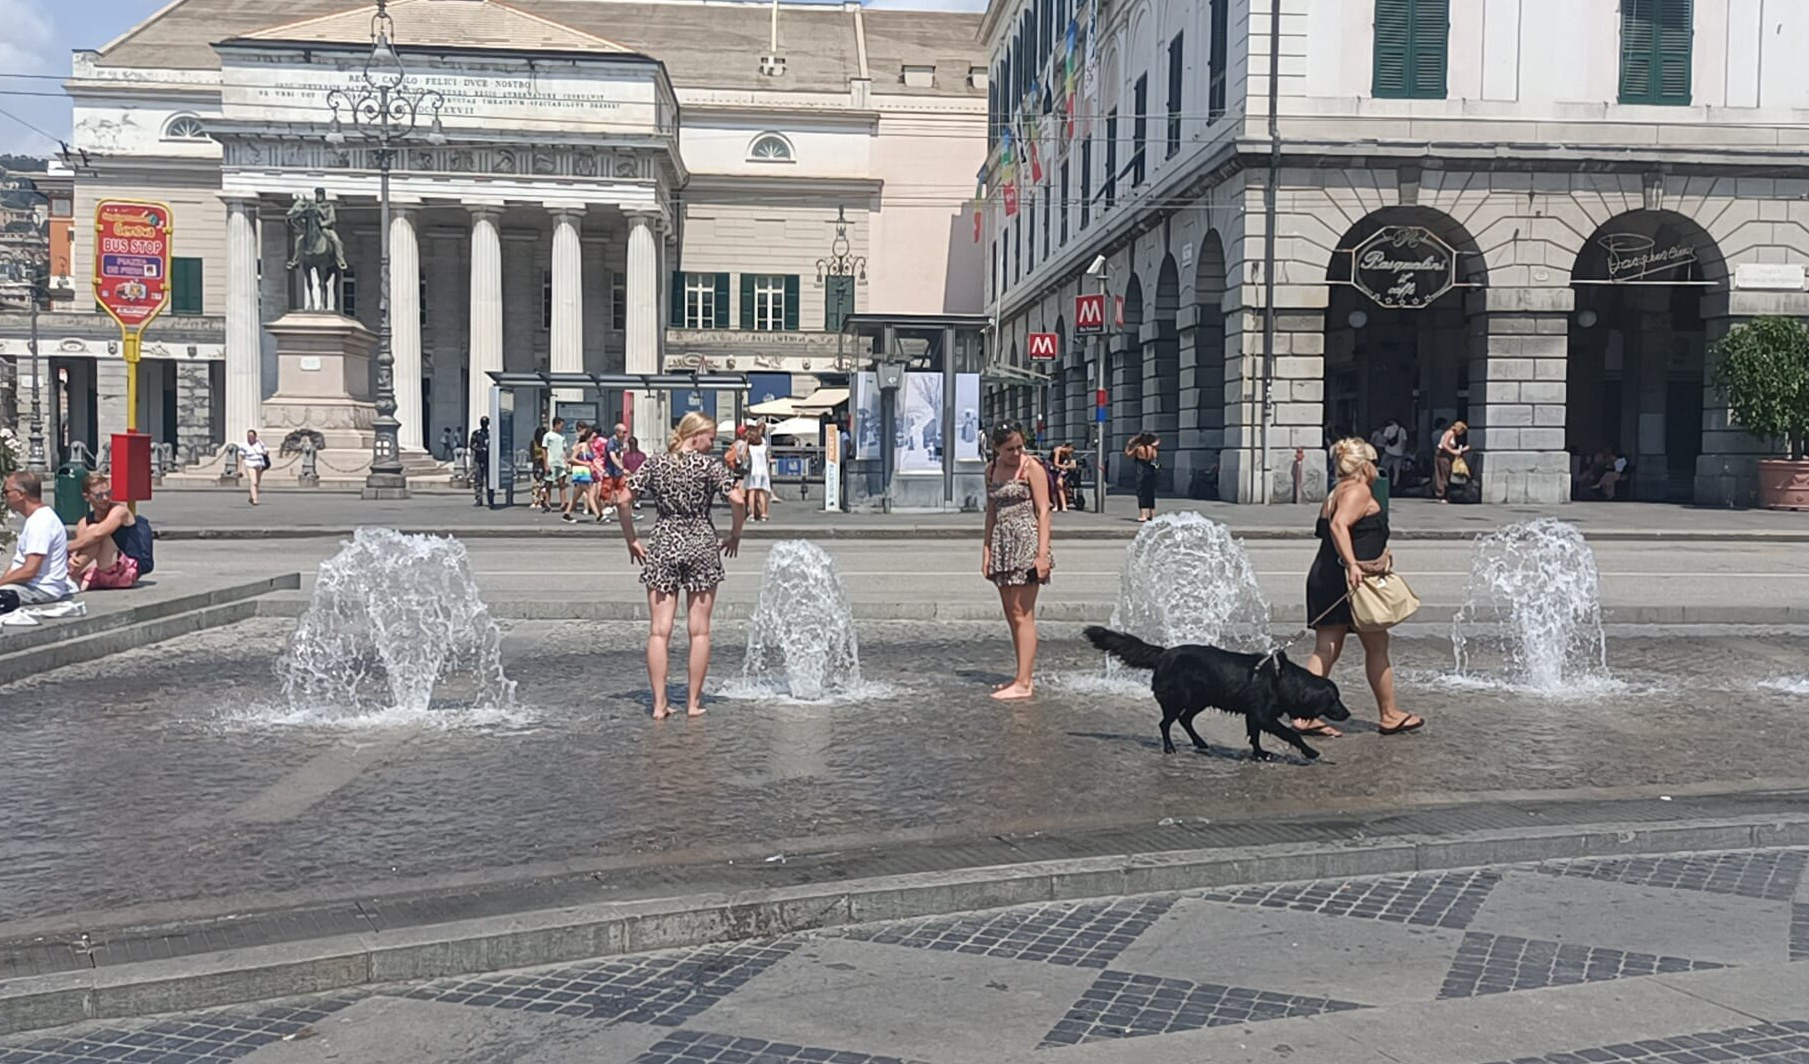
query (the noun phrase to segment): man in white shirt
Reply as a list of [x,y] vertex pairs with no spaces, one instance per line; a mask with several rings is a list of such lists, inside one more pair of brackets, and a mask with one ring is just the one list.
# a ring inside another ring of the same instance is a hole
[[70,597],[76,590],[68,575],[67,536],[65,526],[53,509],[42,501],[42,482],[36,474],[20,471],[5,478],[3,487],[6,506],[24,518],[11,563],[0,577],[0,613],[8,613],[25,606],[49,604]]

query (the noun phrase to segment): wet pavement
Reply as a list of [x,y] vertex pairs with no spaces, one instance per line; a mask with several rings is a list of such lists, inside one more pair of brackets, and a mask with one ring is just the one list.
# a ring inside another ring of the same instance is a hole
[[0,1063],[38,1064],[350,1061],[359,1064],[1012,1064],[1193,1064],[1200,1061],[1278,1064],[1514,1064],[1799,1062],[1809,1058],[1809,850],[1771,849],[1569,860],[1040,904],[389,986],[179,1016],[99,1023],[0,1039]]
[[[421,719],[352,722],[270,708],[277,689],[271,668],[289,624],[257,620],[0,688],[0,722],[8,736],[7,772],[0,779],[9,828],[0,845],[0,935],[155,903],[195,901],[208,911],[262,901],[410,889],[457,877],[537,874],[599,859],[701,860],[820,851],[934,837],[966,837],[1207,818],[1404,807],[1515,795],[1623,797],[1802,785],[1800,729],[1809,689],[1782,681],[1804,675],[1805,634],[1720,633],[1611,639],[1609,660],[1621,684],[1560,700],[1450,679],[1450,646],[1441,640],[1397,640],[1405,705],[1430,720],[1422,733],[1378,737],[1356,647],[1338,671],[1357,717],[1347,738],[1315,742],[1327,756],[1317,765],[1248,761],[1240,722],[1218,714],[1199,718],[1212,753],[1160,754],[1154,703],[1133,685],[1100,684],[1097,657],[1070,626],[1048,625],[1039,698],[1007,707],[986,698],[1007,667],[1010,648],[1000,625],[869,624],[860,633],[872,700],[820,705],[716,697],[702,720],[650,721],[639,625],[524,622],[507,625],[503,656],[522,703],[508,714],[453,707]],[[745,633],[726,625],[717,634],[717,684],[736,675]]]

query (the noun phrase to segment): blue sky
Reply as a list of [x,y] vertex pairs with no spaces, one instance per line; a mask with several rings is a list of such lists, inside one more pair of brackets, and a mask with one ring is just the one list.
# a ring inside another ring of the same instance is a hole
[[[0,81],[0,109],[15,117],[0,114],[0,154],[11,152],[45,154],[56,150],[56,140],[69,137],[70,109],[55,78],[68,75],[72,49],[99,47],[164,6],[165,0],[0,0]],[[868,0],[872,7],[983,10],[984,0]]]

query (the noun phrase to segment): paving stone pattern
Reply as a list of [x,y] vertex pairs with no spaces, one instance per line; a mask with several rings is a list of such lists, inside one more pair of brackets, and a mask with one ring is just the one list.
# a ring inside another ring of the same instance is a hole
[[1598,1061],[1625,1064],[1694,1064],[1717,1061],[1756,1062],[1760,1064],[1798,1064],[1809,1059],[1809,1021],[1792,1021],[1780,1024],[1770,1024],[1615,1044],[1535,1057],[1524,1057],[1500,1061],[1493,1064],[1590,1064]]
[[1809,858],[1809,851],[1781,851],[1717,853],[1670,857],[1648,857],[1552,862],[1539,865],[1536,870],[1547,875],[1580,877],[1629,885],[1685,890],[1769,900],[1789,900],[1795,892]]
[[1248,905],[1453,929],[1466,929],[1502,875],[1485,869],[1407,876],[1281,884],[1205,893],[1205,899]]
[[952,918],[933,918],[850,930],[844,933],[847,938],[890,945],[1097,969],[1105,968],[1173,906],[1172,898],[1137,898],[1106,903],[1052,904],[1031,909],[981,913]]
[[1716,969],[1724,965],[1676,957],[1647,954],[1468,931],[1439,994],[1440,998],[1458,998],[1649,975]]
[[635,1059],[633,1064],[795,1064],[922,1064],[901,1058],[772,1042],[753,1038],[740,1038],[694,1031],[680,1031],[672,1034]]
[[318,999],[246,1013],[217,1012],[156,1022],[149,1025],[125,1024],[87,1029],[79,1037],[57,1036],[44,1037],[14,1046],[0,1045],[0,1064],[78,1064],[128,1062],[148,1064],[200,1064],[241,1059],[265,1045],[293,1036],[306,1036],[311,1025],[357,1000],[350,996]]
[[441,981],[408,990],[404,997],[484,1008],[515,1009],[559,1015],[677,1027],[692,1019],[797,949],[797,941],[780,940],[608,961],[547,972]]
[[1792,906],[1792,917],[1790,929],[1789,958],[1792,962],[1809,960],[1809,904],[1798,903]]
[[1305,997],[1261,990],[1110,971],[1105,971],[1045,1037],[1041,1046],[1046,1047],[1156,1035],[1226,1025],[1358,1009],[1364,1005],[1319,997]]

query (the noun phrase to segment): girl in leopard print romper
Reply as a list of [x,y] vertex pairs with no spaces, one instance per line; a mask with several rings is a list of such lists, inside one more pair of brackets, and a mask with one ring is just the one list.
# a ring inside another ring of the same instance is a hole
[[[736,555],[746,514],[744,498],[726,465],[709,454],[715,442],[716,424],[706,414],[690,413],[679,423],[666,454],[653,456],[627,478],[626,487],[617,499],[617,514],[632,559],[644,567],[640,580],[646,586],[651,620],[647,656],[655,720],[670,715],[666,686],[670,640],[680,589],[687,593],[688,663],[688,716],[702,716],[701,695],[709,664],[711,616],[716,586],[725,578],[721,557]],[[656,506],[656,519],[645,544],[635,535],[632,504],[639,496],[652,496]],[[710,508],[719,494],[731,502],[733,523],[729,538],[720,542],[710,516]]]

